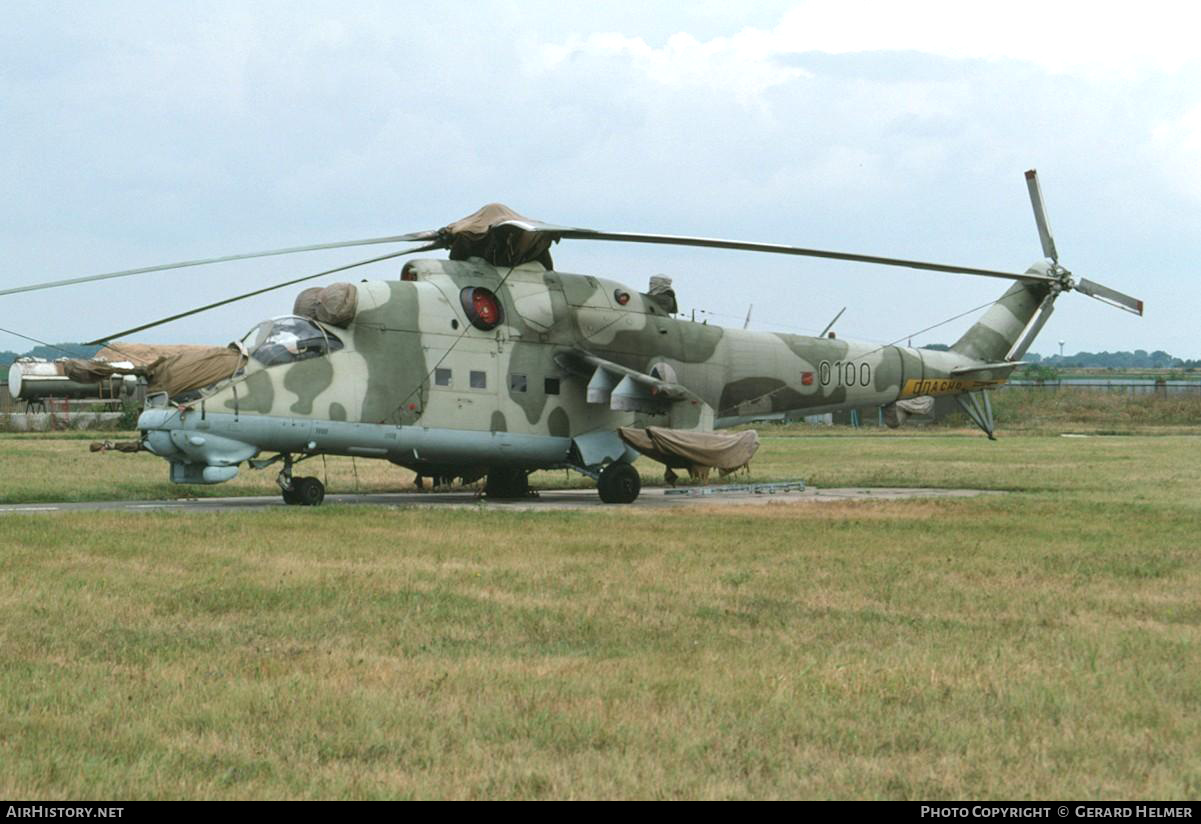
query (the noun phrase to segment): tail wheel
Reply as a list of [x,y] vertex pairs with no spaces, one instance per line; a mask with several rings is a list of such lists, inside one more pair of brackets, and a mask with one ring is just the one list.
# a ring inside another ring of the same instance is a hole
[[630,463],[621,462],[610,464],[601,470],[598,486],[598,492],[602,501],[606,503],[618,503],[625,504],[632,503],[639,495],[641,488],[641,479],[637,470]]

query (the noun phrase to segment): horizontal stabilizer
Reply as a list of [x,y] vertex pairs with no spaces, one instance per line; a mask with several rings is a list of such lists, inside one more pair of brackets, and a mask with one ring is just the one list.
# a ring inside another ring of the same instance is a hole
[[1007,361],[957,367],[950,370],[950,375],[955,378],[970,380],[1004,380],[1018,367],[1025,365],[1023,361]]

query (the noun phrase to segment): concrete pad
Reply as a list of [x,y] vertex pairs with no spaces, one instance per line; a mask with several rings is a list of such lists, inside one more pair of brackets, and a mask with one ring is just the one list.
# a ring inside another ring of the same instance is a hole
[[[628,505],[605,505],[593,489],[544,490],[535,498],[507,501],[488,500],[472,492],[425,492],[354,494],[328,494],[325,499],[326,504],[370,505],[396,507],[423,507],[507,511],[543,511],[588,510],[618,512],[657,510],[686,507],[729,506],[759,506],[768,504],[809,503],[855,500],[899,500],[919,498],[962,498],[1001,493],[967,489],[907,488],[807,488],[803,491],[783,491],[756,493],[748,491],[722,492],[720,487],[695,488],[699,494],[670,494],[664,489],[644,489],[637,501]],[[0,514],[68,512],[72,511],[187,512],[215,512],[287,507],[279,496],[263,496],[140,501],[77,502],[0,505]]]

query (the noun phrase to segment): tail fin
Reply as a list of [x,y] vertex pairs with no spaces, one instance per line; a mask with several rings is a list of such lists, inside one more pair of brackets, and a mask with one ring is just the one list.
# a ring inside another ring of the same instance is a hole
[[1046,283],[1015,283],[950,349],[955,352],[986,362],[996,362],[1020,359],[1051,312],[1054,295]]

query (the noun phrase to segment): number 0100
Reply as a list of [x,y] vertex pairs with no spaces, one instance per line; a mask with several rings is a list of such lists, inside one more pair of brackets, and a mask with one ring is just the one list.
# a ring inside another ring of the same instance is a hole
[[832,363],[828,361],[822,361],[819,365],[819,381],[822,386],[851,387],[856,386],[868,386],[871,382],[871,366],[867,363],[856,364],[851,361],[844,362],[840,361]]

